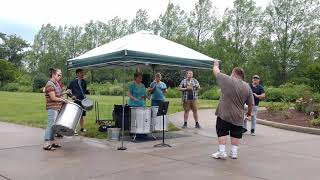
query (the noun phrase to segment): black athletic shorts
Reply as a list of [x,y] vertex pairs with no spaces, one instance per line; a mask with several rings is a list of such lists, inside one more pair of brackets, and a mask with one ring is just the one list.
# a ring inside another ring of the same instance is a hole
[[[73,102],[81,106],[82,107],[83,107],[81,103],[81,101],[75,101]],[[84,116],[86,116],[86,112],[87,111],[83,110],[82,114],[82,118]]]
[[225,121],[219,117],[217,117],[216,126],[216,130],[218,137],[220,137],[230,135],[231,137],[241,139],[242,137],[242,131],[243,127],[241,126],[237,126],[233,124],[226,121]]

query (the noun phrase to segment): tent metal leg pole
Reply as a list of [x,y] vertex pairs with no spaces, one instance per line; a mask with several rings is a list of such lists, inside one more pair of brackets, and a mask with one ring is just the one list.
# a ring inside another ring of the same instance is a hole
[[126,73],[125,68],[125,63],[123,66],[123,95],[122,110],[122,128],[121,132],[122,130],[121,134],[122,132],[121,139],[121,147],[118,147],[118,150],[125,150],[128,148],[124,147],[124,141],[123,143],[124,137],[124,122],[125,106],[125,77]]

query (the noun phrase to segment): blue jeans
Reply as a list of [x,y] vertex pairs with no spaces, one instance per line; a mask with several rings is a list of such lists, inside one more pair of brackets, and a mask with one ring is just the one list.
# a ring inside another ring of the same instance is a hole
[[[253,109],[253,113],[251,119],[251,129],[253,129],[254,130],[256,126],[256,119],[258,106],[254,106]],[[247,121],[245,118],[243,128],[247,129]]]
[[56,118],[57,118],[59,111],[57,110],[52,109],[48,109],[48,122],[47,127],[45,131],[45,132],[44,140],[47,141],[54,140],[54,132],[52,128],[53,125]]
[[151,100],[151,106],[159,106],[160,103],[164,101],[165,100]]

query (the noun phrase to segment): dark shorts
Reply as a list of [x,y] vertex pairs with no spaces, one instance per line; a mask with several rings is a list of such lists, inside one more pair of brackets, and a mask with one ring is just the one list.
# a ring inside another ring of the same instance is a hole
[[216,126],[216,130],[218,137],[220,137],[230,135],[231,137],[241,139],[242,137],[242,126],[237,126],[233,124],[226,121],[225,121],[219,117],[217,117]]
[[[81,101],[75,101],[73,102],[81,106],[82,107],[83,107],[81,103]],[[83,110],[82,114],[82,118],[84,116],[86,116],[86,112],[87,111]]]

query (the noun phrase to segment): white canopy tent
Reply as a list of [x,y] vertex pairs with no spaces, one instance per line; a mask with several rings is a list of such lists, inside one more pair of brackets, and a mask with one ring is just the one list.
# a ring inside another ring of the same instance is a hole
[[124,66],[131,66],[139,64],[152,65],[159,65],[173,67],[180,67],[202,69],[211,69],[214,59],[209,57],[194,50],[151,33],[147,31],[142,31],[126,36],[91,50],[75,58],[68,60],[67,63],[68,69],[81,68],[94,68],[103,67]]
[[[159,66],[201,69],[212,69],[214,59],[209,57],[194,50],[151,33],[147,31],[141,31],[136,33],[128,35],[91,50],[73,59],[67,60],[67,69],[74,69],[80,68],[93,69],[104,67],[109,68],[122,67],[124,72],[122,77],[126,76],[125,68],[140,65],[151,65],[152,67]],[[121,146],[117,149],[123,150],[127,149],[123,146],[124,124],[125,90],[125,83],[123,79],[123,100],[122,105],[123,109],[122,116],[122,141]]]

